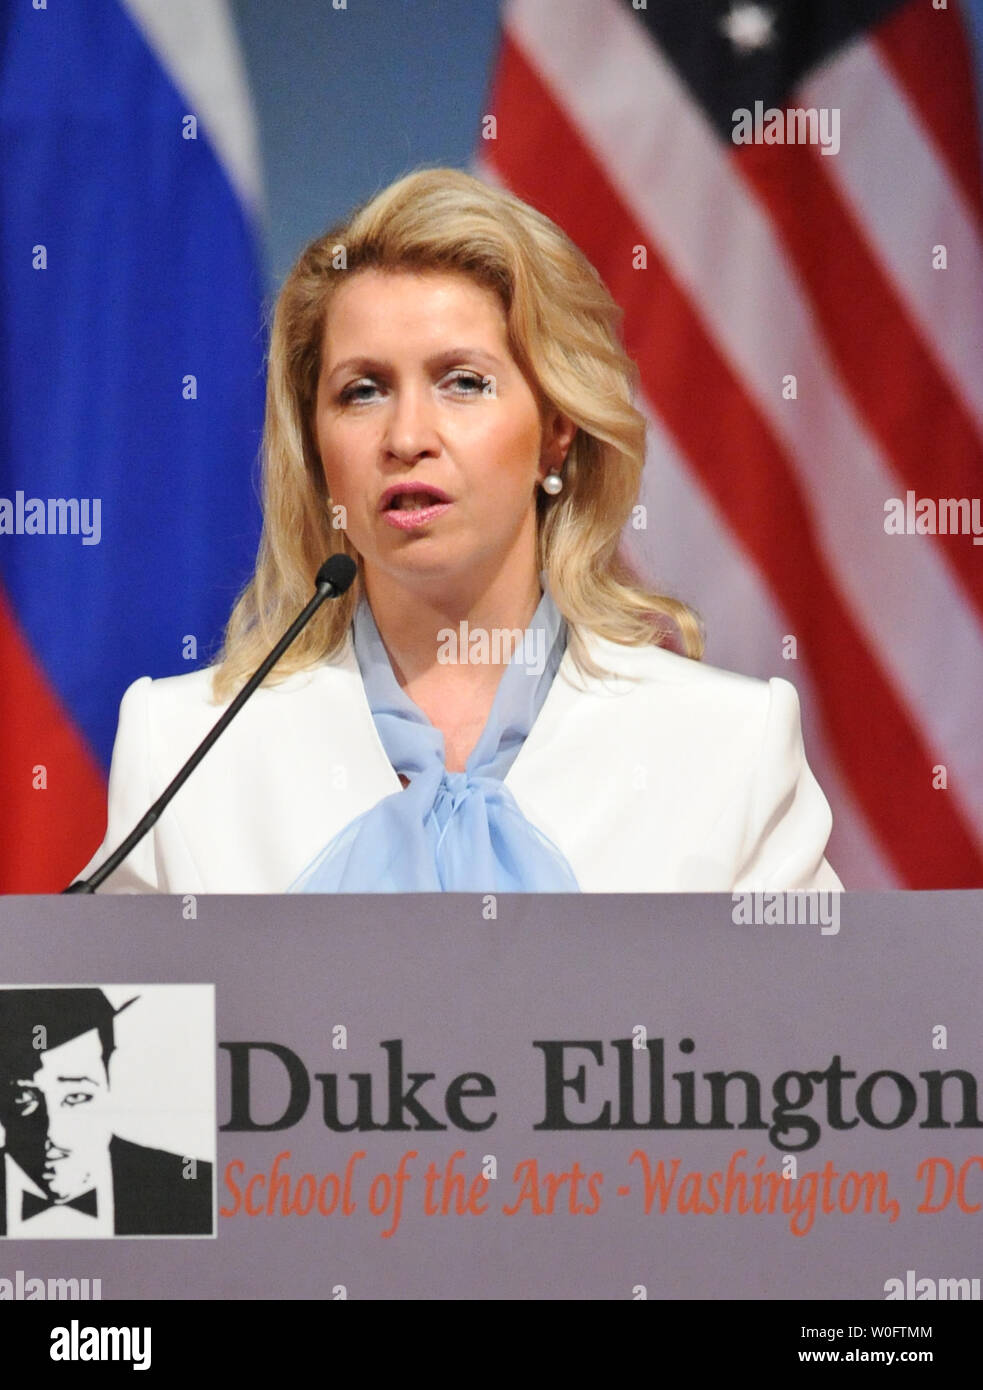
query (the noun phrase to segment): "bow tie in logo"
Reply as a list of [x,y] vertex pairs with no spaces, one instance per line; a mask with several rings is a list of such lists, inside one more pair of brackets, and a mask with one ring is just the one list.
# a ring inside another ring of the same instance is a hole
[[93,1217],[97,1217],[97,1195],[94,1188],[78,1197],[61,1203],[41,1198],[26,1190],[23,1194],[21,1220],[25,1221],[44,1211],[57,1207],[70,1207]]

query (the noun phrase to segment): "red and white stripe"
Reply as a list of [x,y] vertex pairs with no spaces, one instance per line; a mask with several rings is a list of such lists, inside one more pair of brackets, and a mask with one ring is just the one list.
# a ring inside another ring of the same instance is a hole
[[[484,144],[484,162],[496,177],[554,217],[589,255],[625,312],[625,343],[638,362],[658,444],[647,484],[651,525],[645,536],[645,569],[708,616],[709,659],[744,670],[790,675],[803,696],[809,756],[835,807],[831,857],[849,887],[951,887],[983,884],[983,756],[973,693],[983,688],[983,576],[970,537],[888,537],[883,531],[884,503],[911,488],[927,498],[980,495],[980,391],[971,366],[981,324],[981,252],[971,168],[961,153],[937,154],[941,131],[925,127],[925,87],[909,97],[899,78],[912,44],[908,21],[848,47],[810,81],[796,103],[841,107],[841,151],[836,157],[797,147],[724,147],[657,44],[618,0],[511,0],[494,91],[497,139]],[[901,138],[911,189],[871,171],[896,155]],[[780,637],[798,638],[798,666],[781,660]],[[932,270],[931,246],[948,245],[950,270]],[[947,766],[949,790],[932,790],[932,767]],[[633,247],[648,247],[648,269],[632,269]],[[783,400],[782,380],[796,375],[798,399]]]
[[[805,105],[840,107],[842,140],[839,156],[825,160],[826,169],[857,222],[860,231],[902,300],[905,313],[937,360],[978,431],[983,427],[983,373],[979,370],[983,348],[983,318],[967,313],[967,305],[983,305],[983,246],[978,215],[940,159],[930,136],[873,43],[856,44],[800,92]],[[948,269],[932,270],[932,249],[940,243],[947,247]],[[898,196],[899,183],[911,196]]]

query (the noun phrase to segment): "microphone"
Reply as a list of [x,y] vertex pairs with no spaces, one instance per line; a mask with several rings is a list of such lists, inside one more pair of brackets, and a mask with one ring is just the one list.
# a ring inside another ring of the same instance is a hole
[[320,567],[315,580],[315,594],[286,631],[173,779],[126,838],[110,856],[87,880],[79,879],[63,890],[63,894],[92,893],[110,876],[155,824],[166,807],[256,689],[327,598],[337,598],[346,592],[354,580],[358,569],[355,563],[346,553],[338,553],[329,557]]

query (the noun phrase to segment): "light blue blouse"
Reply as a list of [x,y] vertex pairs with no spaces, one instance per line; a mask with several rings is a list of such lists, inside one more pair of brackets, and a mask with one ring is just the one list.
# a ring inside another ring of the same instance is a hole
[[334,836],[289,889],[302,892],[513,891],[580,892],[574,873],[560,850],[525,818],[504,781],[546,698],[565,651],[568,629],[541,576],[544,591],[531,623],[504,670],[486,725],[462,772],[446,771],[444,737],[398,684],[366,597],[361,596],[354,618],[354,646],[371,712],[381,741],[395,771],[409,778],[408,786],[383,798]]

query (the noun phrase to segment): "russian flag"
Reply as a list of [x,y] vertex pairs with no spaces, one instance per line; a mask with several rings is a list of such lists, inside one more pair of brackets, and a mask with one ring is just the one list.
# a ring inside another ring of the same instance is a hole
[[0,0],[0,251],[2,255],[0,438],[0,892],[58,891],[84,865],[104,834],[106,781],[120,696],[133,678],[185,672],[213,655],[234,597],[251,572],[259,530],[256,470],[263,410],[263,287],[258,242],[260,187],[253,122],[226,0]]

